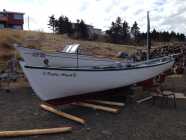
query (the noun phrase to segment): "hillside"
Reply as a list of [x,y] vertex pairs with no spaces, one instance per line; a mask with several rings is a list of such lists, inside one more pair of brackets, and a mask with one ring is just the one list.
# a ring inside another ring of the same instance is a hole
[[[75,40],[63,35],[58,35],[50,33],[37,32],[31,31],[25,31],[9,30],[5,29],[7,30],[0,30],[0,62],[3,63],[9,59],[11,55],[15,54],[15,51],[12,46],[13,43],[20,43],[26,47],[34,48],[38,48],[42,49],[46,51],[61,51],[65,45],[73,43],[77,43],[81,45],[81,50],[87,54],[93,55],[99,57],[103,57],[116,58],[118,52],[120,51],[124,51],[129,53],[130,54],[136,50],[137,49],[145,49],[145,47],[125,45],[120,45],[116,44],[99,42],[89,41]],[[168,43],[170,44],[159,42],[153,42],[153,48],[155,47],[159,47],[163,45],[168,45],[173,47],[174,43]]]
[[57,35],[50,33],[37,32],[29,31],[25,31],[5,30],[0,30],[0,61],[6,61],[10,56],[14,54],[14,49],[12,48],[12,44],[15,43],[20,43],[24,45],[25,47],[38,48],[49,51],[58,51],[62,50],[65,45],[68,44],[75,43],[79,43],[81,46],[81,50],[89,54],[98,56],[99,57],[109,57],[114,58],[120,50],[121,51],[125,51],[130,53],[135,50],[135,46],[121,45],[99,42],[89,41],[75,40],[63,35]]

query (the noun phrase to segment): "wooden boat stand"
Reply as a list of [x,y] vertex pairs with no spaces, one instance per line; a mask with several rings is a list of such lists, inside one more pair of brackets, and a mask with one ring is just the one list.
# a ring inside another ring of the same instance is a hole
[[99,105],[94,104],[85,102],[76,102],[78,103],[73,103],[73,105],[81,106],[82,107],[91,108],[96,110],[100,110],[113,113],[118,113],[119,111],[119,109],[111,107],[110,107]]
[[[76,98],[70,98],[72,97],[66,98],[68,99],[54,101],[54,100],[50,102],[43,102],[40,106],[42,109],[55,114],[59,116],[84,125],[86,124],[86,120],[80,117],[66,113],[62,111],[57,109],[57,105],[70,105],[84,107],[107,112],[114,113],[118,113],[121,108],[125,106],[125,104],[121,102],[108,101],[102,100],[98,100],[91,97],[98,97],[94,95],[92,96],[79,96]],[[72,127],[59,127],[61,128],[56,128],[38,129],[24,130],[8,131],[4,131],[0,132],[0,137],[13,137],[24,136],[50,134],[58,133],[69,132],[72,130]]]
[[[68,132],[72,131],[72,127],[58,127],[60,128],[56,128],[38,129],[24,130],[8,131],[4,131],[0,132],[0,137],[16,137],[25,136],[38,135],[51,134]],[[78,106],[92,108],[98,110],[100,110],[113,113],[117,113],[119,112],[119,108],[115,108],[117,107],[121,107],[125,106],[125,104],[120,102],[107,101],[97,100],[93,99],[95,100],[90,100],[75,102],[71,103],[72,105],[76,105]],[[63,112],[56,109],[56,106],[54,106],[45,102],[41,104],[40,107],[45,110],[55,114],[59,116],[76,122],[84,125],[86,122],[85,120],[79,117]],[[114,105],[115,107],[113,107]],[[101,104],[103,105],[100,105]]]
[[4,131],[0,132],[0,137],[14,137],[27,136],[38,135],[51,134],[62,133],[66,132],[70,132],[72,129],[72,127],[61,127],[57,128],[53,128],[43,129],[38,129],[24,130],[8,131]]
[[45,103],[44,103],[40,105],[41,108],[45,110],[55,114],[61,117],[63,117],[71,120],[81,124],[85,124],[85,120],[81,118],[67,113],[60,111],[56,109],[55,108],[55,107],[49,104]]
[[[112,113],[118,113],[121,107],[124,107],[125,105],[124,103],[111,101],[96,100],[94,99],[95,100],[90,100],[80,101],[68,103],[70,105],[84,107],[93,109],[98,110],[99,110]],[[49,103],[44,102],[44,103],[41,104],[40,107],[45,110],[49,112],[53,113],[59,116],[70,120],[81,124],[85,125],[86,121],[82,118],[77,116],[66,113],[62,111],[59,111],[57,108],[56,110],[57,106]]]

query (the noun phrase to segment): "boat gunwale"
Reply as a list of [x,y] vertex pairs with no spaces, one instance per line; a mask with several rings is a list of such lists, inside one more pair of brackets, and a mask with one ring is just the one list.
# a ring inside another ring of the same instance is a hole
[[[112,63],[117,62],[125,63],[124,62],[126,61],[122,60],[123,61],[119,60],[111,59],[105,57],[101,58],[102,57],[98,58],[100,57],[95,57],[92,55],[90,55],[78,54],[78,56],[81,56],[79,57],[83,56],[84,58],[78,58],[78,60],[82,60],[97,61],[112,62]],[[69,56],[55,56],[54,57],[55,53],[49,53],[43,52],[46,56],[53,57],[63,58],[67,58],[76,59],[77,61],[77,55],[76,53],[66,53],[64,54],[68,54]],[[32,55],[34,53],[28,52],[23,53],[26,54]],[[73,56],[71,56],[69,54],[71,54],[75,56],[76,58],[73,58]],[[87,57],[93,57],[91,58],[86,58]],[[59,52],[56,52],[57,55],[59,55],[57,53]],[[59,54],[61,54],[60,51]],[[61,52],[63,53],[65,52]]]
[[[119,60],[111,58],[103,57],[95,57],[94,55],[78,54],[78,56],[81,56],[86,57],[84,58],[79,58],[79,60],[83,60],[98,61],[113,62],[114,64],[114,62],[118,63],[116,62],[123,63],[127,63],[126,60]],[[56,54],[58,55],[59,54],[64,54],[71,55],[69,54],[76,55],[77,55],[77,53],[73,53],[61,52],[46,52],[38,48],[30,48],[22,46],[15,46],[18,48],[22,48],[34,50],[37,50],[43,53],[47,56],[52,57],[56,57],[67,58],[76,59],[78,58],[74,58],[71,56],[52,56]],[[34,53],[28,52],[24,52],[24,54],[32,54]],[[173,55],[168,55],[170,56],[164,56],[161,58],[164,58],[172,56]],[[93,59],[90,58],[85,58],[87,57],[93,57]],[[160,59],[158,58],[154,58],[158,60]],[[153,60],[152,58],[150,61]]]
[[[16,48],[23,48],[28,49],[35,50],[39,51],[43,53],[47,56],[58,57],[62,57],[60,56],[53,56],[51,55],[65,54],[70,55],[68,54],[77,55],[77,53],[70,53],[57,51],[55,52],[48,52],[38,48],[32,48],[21,46],[17,46],[14,48],[18,47]],[[96,59],[106,59],[104,60],[96,60],[99,61],[108,61],[109,63],[109,61],[113,62],[111,61],[116,61],[116,60],[112,58],[102,57],[97,57],[93,55],[85,54],[78,54],[78,56],[85,56],[86,58],[86,56],[95,58]],[[24,51],[25,54],[33,54],[29,52],[27,52],[25,53]],[[66,58],[68,58],[67,56]],[[76,57],[75,59],[77,59]],[[122,62],[121,60],[120,62]]]
[[69,68],[71,67],[65,67],[67,68],[63,67],[62,68],[50,67],[46,67],[34,66],[24,65],[25,68],[34,69],[52,70],[70,71],[120,71],[127,70],[138,69],[145,68],[154,67],[162,65],[173,62],[175,61],[172,59],[170,59],[170,60],[156,64],[149,65],[143,66],[139,66],[123,67],[119,68],[121,67],[110,68],[112,67],[104,68],[96,68],[90,67],[89,69],[83,68],[83,70],[80,66],[79,68],[77,67]]

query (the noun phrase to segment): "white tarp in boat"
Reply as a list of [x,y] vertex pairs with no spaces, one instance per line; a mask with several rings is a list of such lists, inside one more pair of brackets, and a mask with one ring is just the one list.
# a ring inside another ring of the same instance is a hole
[[78,47],[79,49],[80,44],[70,44],[72,45],[67,45],[63,50],[62,52],[71,53],[77,53]]

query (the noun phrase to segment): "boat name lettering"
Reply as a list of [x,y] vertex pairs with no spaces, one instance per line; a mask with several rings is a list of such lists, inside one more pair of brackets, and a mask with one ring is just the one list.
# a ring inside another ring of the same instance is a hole
[[76,77],[76,73],[61,73],[47,72],[43,72],[43,75],[52,76],[58,76],[71,77]]

